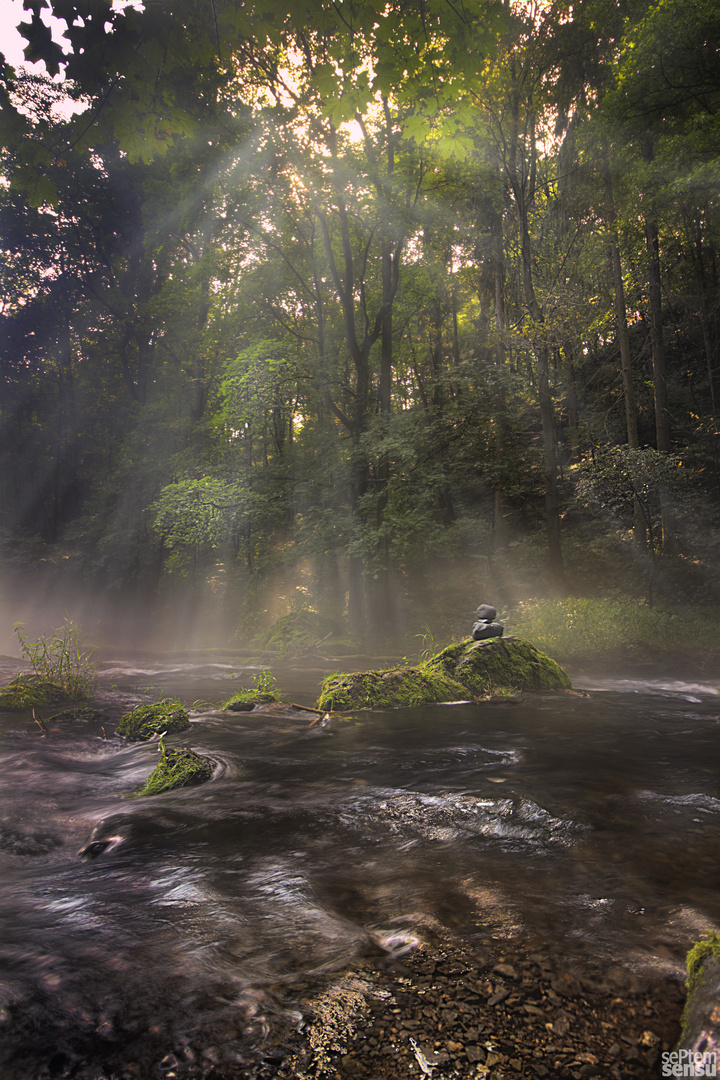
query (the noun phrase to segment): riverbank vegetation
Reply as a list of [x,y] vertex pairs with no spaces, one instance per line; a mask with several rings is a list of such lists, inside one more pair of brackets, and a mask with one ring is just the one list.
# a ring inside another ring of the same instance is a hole
[[[326,635],[378,652],[429,627],[439,641],[467,634],[477,602],[492,601],[522,633],[554,652],[616,647],[618,624],[627,645],[686,635],[688,609],[720,596],[720,463],[718,417],[720,322],[720,206],[717,189],[720,101],[720,8],[711,0],[641,0],[490,4],[486,0],[288,5],[179,0],[146,6],[49,2],[44,8],[68,27],[59,45],[43,25],[37,3],[24,30],[30,60],[43,60],[47,69],[0,66],[2,278],[0,396],[0,558],[10,594],[111,596],[113,633],[121,633],[125,607],[165,644],[181,642],[206,619],[209,641],[250,644],[287,613],[309,612],[315,620],[303,641],[312,648]],[[516,605],[574,596],[570,622],[558,607]],[[266,640],[294,656],[303,643]]]
[[567,597],[561,600],[525,601],[512,609],[507,620],[508,631],[530,638],[540,648],[561,659],[606,660],[658,660],[678,665],[691,659],[697,669],[708,663],[713,671],[720,663],[720,622],[716,610],[692,605],[687,608],[662,604],[652,606],[633,598],[606,599]]

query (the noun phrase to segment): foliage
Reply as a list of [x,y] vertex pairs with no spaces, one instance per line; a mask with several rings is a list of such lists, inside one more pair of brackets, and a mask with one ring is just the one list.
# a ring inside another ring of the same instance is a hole
[[335,621],[314,611],[306,609],[290,613],[280,618],[269,628],[257,634],[253,640],[253,647],[277,653],[283,656],[296,656],[314,651],[319,644],[337,636],[338,626]]
[[[32,565],[118,592],[131,586],[137,604],[175,603],[180,576],[196,599],[233,610],[246,631],[302,584],[308,606],[329,623],[269,630],[259,646],[295,656],[347,626],[354,642],[397,638],[409,610],[420,627],[442,566],[495,568],[512,595],[552,589],[559,596],[582,587],[600,549],[623,551],[623,581],[630,592],[672,596],[718,588],[718,345],[720,341],[717,4],[710,0],[535,5],[364,0],[337,8],[314,0],[304,7],[214,0],[208,9],[186,0],[142,6],[51,0],[31,3],[27,54],[63,80],[0,66],[2,293],[0,316],[0,533],[6,565]],[[41,5],[67,25],[64,44],[56,44],[39,16]]]
[[166,734],[173,734],[189,729],[190,723],[187,712],[179,701],[167,698],[153,703],[137,705],[132,711],[121,718],[117,730],[118,734],[131,741],[144,741]]
[[681,610],[649,605],[634,598],[617,599],[568,597],[562,600],[538,600],[524,601],[511,611],[506,621],[507,628],[514,633],[533,639],[543,649],[563,658],[580,657],[593,659],[627,657],[632,659],[661,654],[677,658],[691,655],[699,656],[720,655],[720,623],[714,610]]
[[15,631],[24,659],[30,664],[37,679],[57,686],[69,699],[78,700],[92,697],[97,685],[96,669],[92,659],[92,652],[87,652],[80,643],[79,628],[67,617],[64,625],[33,642],[29,641],[24,624],[20,623],[15,624]]

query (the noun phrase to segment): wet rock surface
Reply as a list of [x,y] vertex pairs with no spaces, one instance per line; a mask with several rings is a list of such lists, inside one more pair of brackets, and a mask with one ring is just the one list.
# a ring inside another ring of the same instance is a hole
[[640,977],[620,967],[581,966],[574,958],[566,963],[544,952],[504,944],[475,950],[462,945],[426,946],[383,967],[369,963],[301,1004],[308,1021],[293,1040],[290,1053],[279,1067],[261,1074],[280,1078],[325,1076],[337,1080],[402,1080],[414,1077],[484,1077],[509,1080],[547,1077],[556,1080],[647,1078],[658,1076],[661,1051],[673,1048],[678,1037],[685,987],[672,977]]

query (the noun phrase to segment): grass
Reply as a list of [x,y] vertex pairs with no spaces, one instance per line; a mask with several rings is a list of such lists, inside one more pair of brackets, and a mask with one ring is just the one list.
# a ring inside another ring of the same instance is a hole
[[243,689],[235,693],[222,704],[223,709],[233,711],[250,711],[257,705],[268,704],[279,700],[279,687],[270,669],[262,667],[254,680],[254,684],[251,688]]
[[529,600],[518,605],[505,620],[506,631],[532,641],[546,652],[559,657],[651,659],[662,656],[684,658],[692,654],[702,660],[714,656],[720,659],[720,619],[715,612],[697,608],[670,609],[657,606],[650,607],[647,603],[633,598],[615,599],[573,597],[560,600]]
[[31,708],[93,698],[97,685],[96,669],[92,661],[92,653],[83,649],[79,639],[80,630],[67,618],[63,626],[54,630],[47,636],[42,636],[30,642],[23,623],[16,623],[14,628],[24,659],[32,669],[32,673],[21,673],[11,683],[0,689],[0,708],[4,711],[20,711]]

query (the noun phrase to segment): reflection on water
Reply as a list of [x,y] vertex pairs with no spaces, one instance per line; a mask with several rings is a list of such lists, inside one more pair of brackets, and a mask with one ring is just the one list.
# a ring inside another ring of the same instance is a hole
[[[459,705],[358,715],[311,727],[309,715],[290,709],[286,715],[222,714],[210,705],[195,707],[192,729],[170,743],[191,746],[216,761],[214,780],[199,788],[129,800],[157,761],[157,745],[126,745],[110,735],[116,718],[152,680],[161,693],[216,702],[231,691],[232,665],[163,666],[147,663],[131,671],[119,664],[107,666],[118,689],[104,691],[105,724],[61,724],[43,736],[31,717],[1,715],[0,912],[10,930],[0,945],[0,1063],[4,1080],[54,1075],[68,1075],[83,1062],[97,1062],[97,1077],[124,1062],[140,1063],[143,1078],[164,1074],[158,1063],[168,1048],[182,1048],[191,1075],[204,1075],[198,1063],[251,1061],[259,1041],[298,1022],[294,996],[305,980],[379,949],[397,955],[442,926],[475,940],[517,934],[549,949],[586,952],[631,964],[679,967],[690,939],[720,921],[719,880],[718,699],[701,688],[617,687],[580,696],[549,693],[502,705]],[[294,701],[311,702],[320,677],[305,675],[294,685],[283,675]]]

